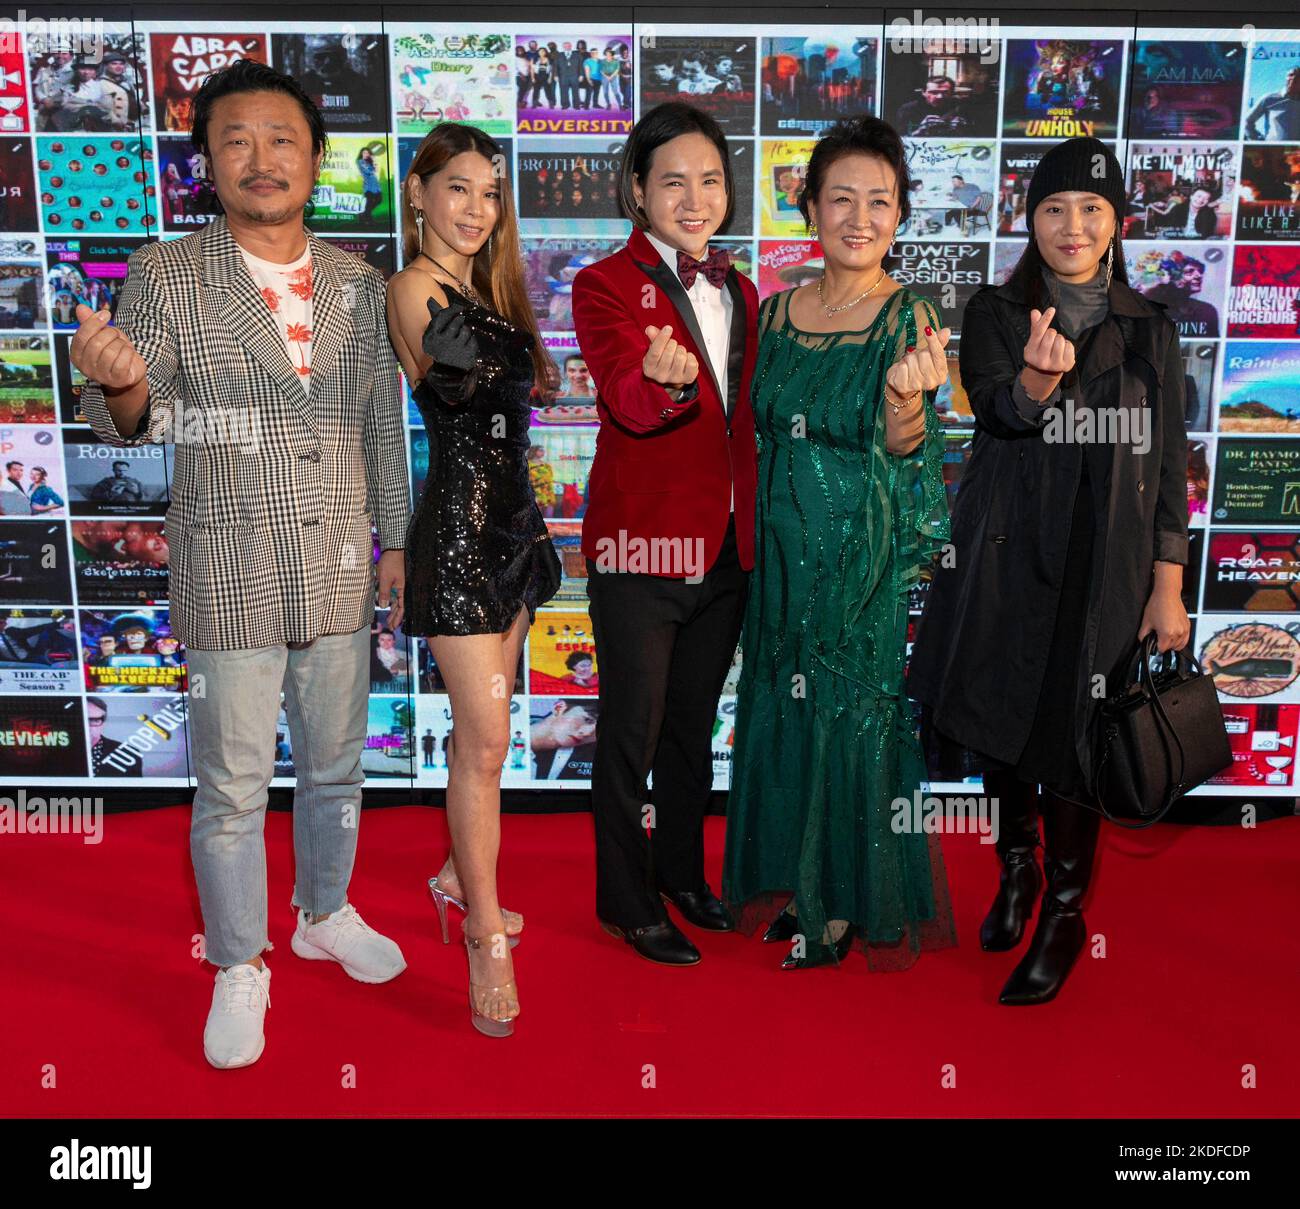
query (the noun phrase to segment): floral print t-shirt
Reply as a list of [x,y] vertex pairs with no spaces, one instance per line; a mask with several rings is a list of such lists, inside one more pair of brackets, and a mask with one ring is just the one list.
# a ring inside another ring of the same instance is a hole
[[302,256],[288,264],[275,263],[254,256],[241,246],[240,250],[248,269],[284,340],[290,363],[298,373],[305,393],[310,394],[313,288],[311,250],[309,243]]

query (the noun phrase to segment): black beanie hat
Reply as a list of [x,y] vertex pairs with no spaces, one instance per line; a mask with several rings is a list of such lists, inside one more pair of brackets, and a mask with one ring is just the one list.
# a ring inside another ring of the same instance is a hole
[[1072,191],[1094,193],[1106,199],[1113,207],[1118,221],[1124,215],[1126,198],[1123,169],[1112,151],[1097,138],[1080,136],[1061,141],[1046,152],[1033,172],[1026,199],[1026,220],[1028,229],[1032,232],[1032,217],[1038,205],[1051,194]]

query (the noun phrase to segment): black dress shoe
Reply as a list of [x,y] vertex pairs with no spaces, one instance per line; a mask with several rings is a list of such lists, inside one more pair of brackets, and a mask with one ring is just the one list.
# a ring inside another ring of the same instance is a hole
[[600,925],[608,934],[624,939],[640,956],[659,964],[679,966],[693,965],[701,961],[701,955],[694,945],[671,921],[635,928],[624,928],[599,920]]
[[805,955],[797,958],[793,955],[793,951],[784,958],[780,968],[789,970],[814,968],[832,963],[837,964],[843,962],[858,931],[856,927],[850,925],[837,941],[830,945],[824,944],[809,944]]
[[726,909],[706,884],[702,891],[661,892],[661,898],[677,907],[687,921],[695,926],[708,931],[723,932],[734,931],[735,925]]
[[797,916],[784,909],[769,926],[762,937],[763,943],[784,942],[792,941],[799,929]]

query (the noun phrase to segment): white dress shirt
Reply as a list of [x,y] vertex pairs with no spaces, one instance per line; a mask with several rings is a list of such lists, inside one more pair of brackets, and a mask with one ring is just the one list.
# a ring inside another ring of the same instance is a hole
[[[712,285],[703,273],[697,273],[691,288],[686,291],[704,340],[706,353],[718,384],[722,406],[725,412],[727,396],[727,380],[730,329],[733,304],[729,291]],[[673,273],[677,275],[677,249],[646,231],[647,238]],[[734,511],[734,485],[732,491],[732,511]]]

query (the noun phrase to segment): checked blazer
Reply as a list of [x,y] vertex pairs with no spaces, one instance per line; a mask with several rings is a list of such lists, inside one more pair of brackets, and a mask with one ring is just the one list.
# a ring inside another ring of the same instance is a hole
[[305,390],[223,215],[199,232],[172,241],[150,242],[132,253],[114,321],[147,363],[148,406],[135,433],[118,433],[97,383],[86,382],[80,401],[96,436],[110,445],[174,442],[174,466],[165,529],[169,550],[171,625],[187,647],[205,650],[241,649],[312,640],[324,634],[353,632],[373,617],[375,582],[371,521],[383,549],[403,549],[410,508],[399,369],[387,334],[384,279],[375,269],[308,232],[313,268],[311,394]]

